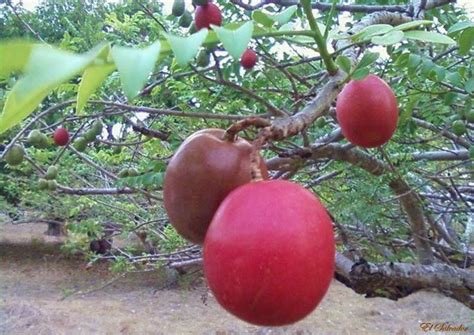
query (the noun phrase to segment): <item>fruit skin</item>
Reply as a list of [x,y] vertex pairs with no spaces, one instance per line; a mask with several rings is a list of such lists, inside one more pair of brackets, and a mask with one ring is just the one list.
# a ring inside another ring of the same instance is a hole
[[189,32],[188,30],[189,34],[193,34],[197,32],[197,29],[195,24],[194,22],[190,25]]
[[299,321],[315,309],[326,293],[334,273],[335,253],[335,246],[332,222],[324,207],[313,194],[297,184],[281,180],[273,180],[248,183],[231,192],[221,204],[212,221],[205,239],[203,252],[204,262],[204,272],[210,288],[217,300],[227,311],[248,322],[264,326],[281,326]]
[[208,3],[207,5],[201,6],[197,6],[195,13],[195,23],[197,30],[202,30],[200,29],[206,28],[210,29],[211,24],[218,26],[222,25],[222,17],[221,10],[216,5],[212,3]]
[[461,120],[457,120],[452,123],[452,129],[454,134],[458,136],[462,136],[466,131],[466,127],[465,123]]
[[96,120],[92,125],[91,130],[95,135],[96,136],[97,136],[101,135],[103,127],[103,123],[99,120]]
[[246,69],[252,69],[255,65],[257,61],[257,55],[254,51],[250,49],[246,49],[246,50],[242,55],[240,60],[240,64]]
[[389,141],[396,129],[398,118],[398,110],[396,97],[391,89],[382,79],[375,75],[369,75],[361,80],[353,80],[349,82],[339,94],[337,98],[336,109],[336,115],[343,134],[349,142],[355,145],[368,148],[376,147],[380,146]]
[[4,157],[5,160],[9,165],[14,166],[18,165],[22,163],[24,159],[24,151],[23,147],[17,144],[14,144],[9,150]]
[[181,27],[186,28],[190,26],[192,22],[192,15],[189,11],[185,11],[181,17],[180,18],[178,22]]
[[466,112],[465,115],[466,120],[471,123],[474,123],[474,110],[470,110]]
[[185,4],[184,0],[174,0],[172,7],[172,14],[177,17],[182,16],[185,10]]
[[45,179],[49,180],[53,180],[57,177],[58,173],[58,171],[57,167],[53,165],[53,166],[48,167],[47,171],[45,175]]
[[[193,243],[202,244],[208,227],[216,210],[224,198],[235,188],[251,181],[251,157],[252,147],[250,143],[239,137],[234,143],[223,139],[226,131],[219,129],[204,129],[193,134],[184,141],[174,155],[168,165],[164,180],[164,202],[170,221],[180,235]],[[260,162],[260,168],[263,178],[269,178],[263,159],[259,156]]]
[[48,181],[46,179],[40,178],[38,181],[38,189],[40,190],[44,190],[48,189]]
[[57,186],[57,182],[54,180],[49,180],[48,183],[48,190],[52,191],[56,190]]
[[48,147],[48,138],[42,133],[39,130],[35,129],[30,132],[27,140],[29,144],[39,149],[43,149]]
[[138,171],[134,168],[129,168],[127,172],[127,176],[132,177],[138,176],[139,175]]
[[87,146],[87,140],[83,137],[79,137],[74,143],[73,145],[76,150],[80,152],[84,152]]
[[118,174],[118,177],[121,178],[128,177],[129,169],[125,168],[121,170],[120,170]]
[[92,129],[90,129],[83,135],[84,139],[89,143],[95,141],[95,140],[97,136],[96,132]]
[[67,129],[61,127],[56,129],[53,135],[53,139],[56,145],[60,146],[64,146],[68,144],[69,140],[69,133]]

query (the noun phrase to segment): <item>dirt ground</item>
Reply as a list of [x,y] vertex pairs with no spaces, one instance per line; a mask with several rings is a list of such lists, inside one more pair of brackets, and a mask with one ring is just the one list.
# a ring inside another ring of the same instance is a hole
[[0,334],[214,334],[218,335],[239,334],[425,334],[418,325],[422,322],[461,324],[470,328],[470,333],[474,335],[474,313],[462,304],[433,292],[419,292],[397,302],[379,298],[367,299],[355,293],[341,284],[334,281],[325,299],[315,312],[300,322],[291,326],[278,328],[258,327],[246,324],[221,309],[203,284],[189,285],[191,279],[184,277],[179,280],[180,285],[169,286],[176,277],[171,272],[132,274],[110,283],[115,275],[109,272],[105,263],[86,269],[84,261],[78,257],[68,256],[59,251],[60,239],[43,235],[47,226],[39,224],[16,225],[0,225]]

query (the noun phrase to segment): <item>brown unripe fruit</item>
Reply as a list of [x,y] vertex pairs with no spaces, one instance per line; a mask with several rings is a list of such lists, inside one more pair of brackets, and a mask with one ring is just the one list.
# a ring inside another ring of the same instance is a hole
[[[224,139],[225,131],[218,129],[205,129],[195,133],[186,139],[179,148],[169,163],[164,180],[164,204],[171,222],[179,234],[191,242],[202,244],[209,225],[216,210],[225,197],[233,190],[239,186],[252,181],[252,145],[244,139],[238,137],[232,142]],[[262,157],[258,154],[259,166],[263,178],[268,178],[268,173]]]

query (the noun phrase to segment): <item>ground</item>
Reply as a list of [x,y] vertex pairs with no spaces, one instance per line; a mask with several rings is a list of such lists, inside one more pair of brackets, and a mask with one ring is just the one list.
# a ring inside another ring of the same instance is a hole
[[279,328],[257,327],[240,321],[220,308],[204,284],[189,284],[190,280],[181,277],[180,285],[172,285],[176,277],[171,273],[160,273],[132,274],[115,281],[110,282],[116,275],[109,272],[106,262],[86,269],[84,260],[77,256],[68,256],[60,251],[60,238],[42,235],[47,226],[41,224],[9,225],[0,225],[0,333],[11,334],[212,334],[220,335],[235,334],[425,334],[418,325],[422,322],[461,324],[470,328],[470,333],[474,333],[474,313],[462,304],[434,292],[419,292],[398,301],[376,298],[367,299],[335,281],[331,285],[329,292],[317,310],[300,322],[291,326]]

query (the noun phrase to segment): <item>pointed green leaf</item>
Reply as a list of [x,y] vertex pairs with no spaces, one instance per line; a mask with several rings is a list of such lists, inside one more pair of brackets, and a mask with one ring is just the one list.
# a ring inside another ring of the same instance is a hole
[[375,44],[382,45],[390,45],[398,43],[403,39],[404,35],[405,34],[401,31],[393,30],[381,36],[376,36],[372,37],[371,42]]
[[360,68],[353,73],[352,78],[352,79],[357,80],[361,80],[365,78],[370,72],[368,68],[366,67],[362,68]]
[[434,43],[449,44],[454,44],[455,42],[454,40],[447,36],[439,33],[428,31],[424,31],[414,30],[412,31],[408,31],[404,33],[405,37],[409,39],[418,40],[424,42]]
[[138,49],[126,47],[114,46],[111,51],[111,55],[119,72],[123,89],[128,99],[130,100],[138,94],[145,84],[154,67],[160,53],[161,42],[157,41],[144,49]]
[[459,48],[459,53],[462,55],[467,55],[474,44],[474,28],[468,28],[461,33],[458,40]]
[[474,77],[471,77],[465,84],[465,90],[470,94],[474,92]]
[[366,52],[363,56],[359,63],[357,64],[356,68],[363,68],[368,66],[373,63],[378,59],[379,55],[379,53]]
[[401,109],[401,111],[400,116],[398,121],[398,125],[402,126],[406,124],[411,118],[413,114],[413,111],[419,101],[419,96],[416,94],[410,96],[405,108]]
[[253,30],[253,22],[249,21],[237,29],[235,30],[230,30],[225,28],[214,26],[212,28],[216,33],[219,39],[223,44],[225,48],[234,59],[239,59],[244,51],[245,51],[252,36]]
[[269,18],[267,14],[266,14],[261,10],[256,10],[252,12],[252,19],[256,22],[261,24],[265,27],[271,27],[274,23],[275,21]]
[[272,20],[277,22],[281,25],[286,23],[290,20],[297,10],[297,6],[296,5],[288,7],[286,10],[285,10],[277,14],[269,16]]
[[419,26],[426,25],[430,25],[434,22],[433,21],[425,20],[419,20],[417,21],[413,21],[398,25],[399,26],[394,27],[394,30],[397,30],[402,31],[411,29]]
[[345,72],[348,74],[351,72],[351,62],[349,58],[345,56],[341,55],[339,55],[336,59],[335,61],[338,66]]
[[83,71],[86,66],[96,58],[97,54],[97,50],[93,50],[83,55],[77,55],[50,47],[46,45],[35,45],[31,50],[30,58],[24,68],[24,76],[18,80],[6,99],[3,112],[0,116],[0,133],[1,133],[14,126],[27,117],[54,88],[60,84],[67,81],[77,74]]
[[448,32],[449,34],[457,32],[463,30],[467,28],[474,27],[474,22],[470,21],[462,21],[464,22],[459,22],[455,24],[448,29]]
[[116,68],[114,64],[107,64],[106,62],[110,52],[110,45],[106,43],[103,47],[95,61],[88,67],[87,67],[82,76],[78,91],[76,109],[76,113],[80,114],[89,98],[115,68]]
[[208,34],[208,29],[201,29],[200,31],[187,37],[182,37],[166,34],[165,35],[168,41],[176,59],[177,63],[181,66],[185,66],[189,61],[195,57],[200,47],[206,38]]
[[393,26],[386,24],[376,24],[367,27],[361,30],[357,33],[353,35],[352,35],[351,39],[355,41],[358,41],[367,40],[373,37],[373,36],[380,35],[387,33],[393,29]]
[[0,43],[0,76],[8,77],[11,73],[23,71],[30,57],[31,51],[35,44],[30,43],[22,41],[4,41]]

